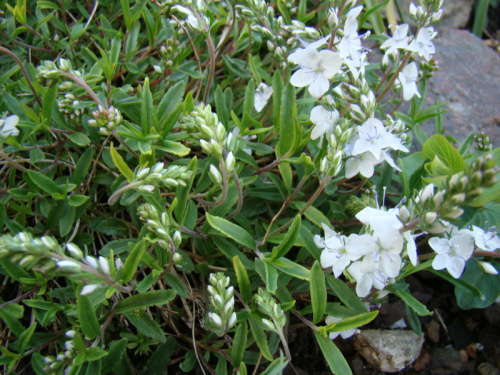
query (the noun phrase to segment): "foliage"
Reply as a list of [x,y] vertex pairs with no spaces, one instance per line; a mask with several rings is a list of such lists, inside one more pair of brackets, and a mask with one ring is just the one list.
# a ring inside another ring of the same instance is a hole
[[[411,295],[404,277],[428,269],[454,284],[461,308],[487,307],[499,296],[497,230],[500,192],[496,178],[500,155],[484,134],[469,137],[457,149],[440,125],[441,103],[425,108],[426,81],[435,69],[432,25],[440,19],[441,0],[425,0],[423,6],[410,8],[408,16],[418,24],[414,33],[401,24],[390,38],[385,33],[379,5],[356,7],[356,1],[153,1],[105,0],[90,2],[16,0],[6,4],[0,27],[4,40],[0,52],[0,164],[0,197],[1,365],[6,373],[19,373],[28,365],[38,374],[162,374],[175,365],[187,373],[197,366],[211,373],[277,374],[294,363],[288,338],[296,322],[304,324],[334,373],[349,374],[348,363],[331,338],[350,335],[374,319],[378,312],[367,306],[391,293],[405,301],[412,318],[433,313]],[[380,63],[367,63],[363,39],[386,52]],[[428,138],[420,125],[430,119],[436,120],[436,133]],[[406,112],[397,112],[404,100],[411,104]]]

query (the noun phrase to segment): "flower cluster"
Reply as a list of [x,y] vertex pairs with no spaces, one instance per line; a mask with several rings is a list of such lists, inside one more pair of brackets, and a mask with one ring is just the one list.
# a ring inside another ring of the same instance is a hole
[[98,104],[98,109],[92,112],[93,119],[88,120],[88,124],[93,127],[99,128],[99,132],[103,135],[110,135],[117,126],[122,122],[123,118],[119,110],[112,106],[105,108]]
[[281,333],[283,328],[286,323],[286,317],[280,305],[276,301],[272,295],[267,291],[263,289],[259,288],[257,295],[254,295],[254,300],[257,304],[260,312],[265,315],[269,317],[269,319],[265,318],[262,319],[262,323],[266,330],[269,330],[277,333]]
[[223,336],[226,332],[236,324],[236,314],[234,311],[234,288],[230,284],[230,279],[221,272],[210,275],[209,279],[210,285],[207,287],[210,300],[210,308],[211,312],[208,313],[208,318],[212,325],[215,333],[219,336]]
[[146,203],[138,207],[138,214],[141,220],[145,222],[146,227],[158,237],[157,243],[165,249],[169,249],[172,254],[175,253],[176,249],[182,242],[182,237],[180,231],[175,230],[172,236],[170,233],[173,222],[172,218],[169,217],[168,213],[164,211],[160,213],[155,206]]

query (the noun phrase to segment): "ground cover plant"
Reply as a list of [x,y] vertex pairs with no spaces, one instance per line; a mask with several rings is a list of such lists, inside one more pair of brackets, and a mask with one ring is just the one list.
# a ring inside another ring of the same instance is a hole
[[[352,372],[332,338],[350,336],[377,317],[377,305],[392,293],[406,303],[410,328],[421,335],[419,316],[432,314],[410,291],[404,278],[425,269],[453,284],[458,305],[463,309],[488,307],[500,296],[498,224],[500,188],[497,178],[500,150],[493,149],[486,134],[471,134],[459,145],[447,135],[440,122],[441,103],[425,107],[426,83],[436,68],[433,25],[440,20],[442,0],[424,0],[404,11],[413,24],[385,26],[381,10],[388,2],[345,0],[315,1],[102,1],[89,2],[23,0],[2,2],[0,92],[0,224],[3,229],[0,239],[0,363],[5,373],[70,374],[161,374],[173,371],[213,373],[275,374],[295,368],[289,340],[297,326],[305,327],[324,357],[316,366],[344,375]],[[435,120],[435,135],[425,135],[420,124]]]

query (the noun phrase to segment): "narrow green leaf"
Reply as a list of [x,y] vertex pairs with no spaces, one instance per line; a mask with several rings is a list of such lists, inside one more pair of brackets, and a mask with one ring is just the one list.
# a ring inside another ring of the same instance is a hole
[[120,362],[123,356],[126,351],[127,339],[126,338],[120,340],[111,342],[110,346],[108,350],[108,355],[102,359],[102,364],[101,375],[105,375],[110,372],[115,368],[116,364]]
[[43,117],[46,121],[46,124],[49,128],[51,125],[52,115],[52,111],[54,110],[56,102],[57,97],[58,85],[52,85],[52,87],[48,87],[45,91],[42,100],[43,105],[42,106],[42,113]]
[[234,368],[239,368],[242,361],[247,341],[248,329],[246,321],[239,323],[232,343],[231,354],[231,358],[232,364]]
[[[322,228],[322,224],[326,224],[328,226],[333,229],[331,225],[330,221],[321,211],[316,208],[312,206],[310,206],[303,212],[307,219],[308,219],[314,224],[320,228]],[[300,211],[305,207],[306,203],[304,202],[294,202],[293,205],[296,209]]]
[[176,190],[176,196],[178,204],[175,208],[174,213],[176,218],[179,223],[184,223],[186,213],[186,209],[188,198],[194,179],[196,175],[198,160],[196,156],[192,158],[187,166],[187,169],[192,172],[190,179],[186,182],[186,186],[179,185]]
[[147,242],[143,239],[135,244],[134,248],[131,251],[125,262],[122,272],[122,278],[121,283],[128,283],[132,278],[137,270],[137,267],[147,247]]
[[426,307],[426,306],[421,303],[414,297],[409,293],[405,291],[396,289],[391,292],[396,295],[408,306],[418,314],[418,315],[423,316],[432,315],[432,314]]
[[272,249],[271,260],[272,260],[284,257],[293,246],[299,234],[301,225],[301,215],[296,215],[282,242],[277,246]]
[[353,310],[358,312],[363,313],[367,311],[367,309],[363,303],[357,295],[341,280],[335,278],[332,274],[327,274],[326,279],[328,284],[335,294],[345,305]]
[[239,226],[227,220],[220,217],[210,215],[208,212],[206,215],[207,220],[211,227],[221,232],[225,236],[230,238],[244,246],[251,249],[256,249],[256,244],[255,239],[245,230]]
[[85,296],[77,295],[77,310],[78,316],[81,326],[82,332],[91,340],[100,335],[100,326],[96,314],[95,310],[89,297]]
[[145,335],[162,343],[166,341],[165,333],[163,331],[160,325],[150,316],[147,313],[143,312],[138,313],[134,312],[129,312],[124,314],[130,322],[136,327],[139,332]]
[[217,86],[217,88],[215,92],[215,97],[216,111],[219,118],[222,123],[227,127],[229,123],[229,111],[226,102],[224,94],[220,86]]
[[90,144],[91,141],[89,137],[83,133],[79,132],[75,132],[69,135],[70,140],[79,146],[84,147]]
[[242,126],[241,131],[245,130],[249,123],[249,119],[252,118],[254,104],[255,96],[255,83],[253,78],[249,80],[246,88],[243,106],[242,122],[241,124]]
[[114,148],[113,146],[113,142],[111,142],[110,147],[110,153],[113,161],[115,165],[122,174],[127,180],[130,183],[134,178],[134,174],[132,170],[130,169],[121,156]]
[[147,373],[149,375],[162,375],[166,373],[167,365],[175,351],[177,347],[177,343],[173,336],[169,336],[163,344],[159,345],[152,355],[148,359],[144,368],[144,373]]
[[313,311],[313,323],[316,324],[320,322],[324,315],[326,310],[327,296],[325,277],[325,275],[319,262],[316,260],[313,265],[311,269],[310,278],[310,287],[311,303]]
[[299,279],[309,281],[310,277],[310,271],[306,268],[286,258],[280,258],[268,263],[271,264],[279,270],[287,274]]
[[35,323],[30,325],[28,329],[24,330],[19,337],[17,343],[17,352],[19,353],[23,353],[37,327],[37,323],[35,322]]
[[457,288],[461,289],[475,296],[480,298],[484,298],[482,292],[475,286],[466,280],[458,279],[453,278],[447,271],[438,271],[433,269],[429,269],[429,271],[439,276],[447,281],[451,283]]
[[345,318],[339,322],[334,324],[333,328],[327,329],[327,332],[339,332],[359,327],[367,324],[374,320],[378,314],[378,311],[371,311],[373,312],[364,313],[351,317]]
[[261,318],[257,314],[251,313],[249,317],[249,322],[251,331],[256,343],[259,348],[262,355],[269,361],[273,361],[273,357],[269,349],[267,337],[264,331],[259,322]]
[[33,170],[29,170],[25,173],[27,173],[32,182],[37,185],[40,189],[49,194],[59,193],[60,194],[64,194],[63,188],[58,185],[50,178],[40,173]]
[[130,12],[130,7],[129,0],[120,0],[120,4],[121,2],[123,16],[127,30],[133,29],[132,28]]
[[315,331],[314,333],[317,341],[329,366],[331,371],[335,374],[340,375],[346,375],[353,374],[345,358],[340,351],[329,337],[321,335],[319,332]]
[[77,185],[77,186],[81,184],[88,175],[89,170],[93,160],[94,151],[92,147],[88,147],[85,151],[80,157],[72,174],[72,182]]
[[90,197],[88,196],[77,194],[73,194],[69,196],[68,202],[67,202],[69,206],[78,207],[82,205],[90,199]]
[[475,15],[472,30],[473,33],[480,38],[482,37],[483,33],[483,29],[487,26],[488,12],[488,8],[492,0],[476,0],[475,3],[474,13]]
[[238,256],[234,256],[232,259],[234,268],[236,275],[239,287],[240,294],[242,299],[243,303],[247,304],[251,300],[252,296],[252,290],[249,278],[246,270]]
[[285,186],[288,193],[292,193],[292,187],[293,173],[289,162],[281,162],[278,166],[279,171],[282,178]]
[[280,116],[279,139],[276,148],[276,154],[277,158],[289,156],[293,153],[296,142],[296,137],[297,133],[296,129],[299,125],[296,119],[295,89],[289,81],[285,86],[283,90],[280,107]]
[[175,275],[171,273],[164,274],[164,278],[171,287],[176,291],[179,296],[183,298],[187,298],[188,297],[188,293],[184,285],[178,276]]
[[155,305],[164,305],[171,301],[177,294],[176,290],[170,289],[166,290],[159,290],[151,291],[135,295],[127,298],[121,301],[116,305],[115,310],[116,314],[128,312],[132,310],[136,310]]
[[[160,102],[159,106],[158,104],[157,114],[159,121],[159,132],[164,136],[168,133],[177,120],[180,114],[182,109],[179,110],[177,109],[182,107],[182,100],[185,92],[186,84],[184,80],[177,83],[169,89]],[[171,118],[171,115],[175,113],[179,111],[175,117]]]
[[153,126],[153,117],[155,113],[153,105],[153,100],[149,85],[149,80],[147,77],[144,82],[142,93],[141,102],[141,126],[143,135],[146,136],[150,133]]
[[262,262],[265,268],[264,267],[266,289],[270,292],[274,294],[276,291],[278,287],[278,273],[276,268],[270,265],[266,262]]
[[273,103],[273,115],[275,131],[278,132],[280,128],[281,121],[280,117],[281,113],[281,105],[282,95],[284,83],[280,72],[276,71],[273,76],[272,84],[273,90],[273,97],[272,95]]
[[285,368],[288,364],[288,362],[283,356],[279,358],[278,358],[271,362],[268,366],[261,374],[262,375],[282,375]]

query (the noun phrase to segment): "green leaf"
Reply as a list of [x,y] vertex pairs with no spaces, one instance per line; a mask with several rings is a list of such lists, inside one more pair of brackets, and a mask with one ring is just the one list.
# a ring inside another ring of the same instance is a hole
[[137,268],[147,247],[147,242],[143,239],[135,244],[134,248],[131,251],[125,262],[124,266],[122,270],[122,276],[121,283],[128,283],[132,278],[137,270]]
[[280,357],[271,362],[268,366],[261,374],[262,375],[282,375],[285,368],[288,364],[288,362],[284,357]]
[[242,120],[241,127],[242,125],[241,131],[243,132],[247,127],[249,123],[249,119],[252,118],[254,104],[255,94],[255,83],[253,78],[249,80],[246,88],[243,106],[243,111]]
[[246,304],[251,300],[252,296],[252,290],[249,278],[246,270],[238,256],[234,256],[232,259],[234,268],[236,275],[239,287],[239,289],[242,301]]
[[175,123],[178,119],[180,114],[182,111],[182,101],[186,87],[185,81],[180,81],[170,88],[161,100],[157,110],[157,114],[159,121],[158,129],[160,133],[164,136],[169,132]]
[[154,353],[150,356],[146,363],[143,373],[147,373],[149,375],[161,375],[166,373],[167,365],[175,351],[177,347],[177,343],[174,337],[170,336],[166,338],[166,342],[158,346]]
[[108,354],[105,350],[95,347],[88,347],[85,352],[85,359],[90,362],[95,361],[107,355]]
[[296,278],[304,280],[309,281],[310,277],[310,271],[306,268],[286,258],[275,259],[268,264],[271,264],[280,271],[281,271]]
[[253,237],[245,230],[239,226],[227,220],[220,217],[210,215],[208,212],[206,215],[207,220],[211,227],[219,231],[226,237],[230,238],[244,246],[252,250],[256,248],[256,243]]
[[432,314],[426,307],[426,306],[421,303],[414,297],[409,293],[403,290],[395,289],[390,291],[399,297],[408,306],[418,314],[418,315],[423,316],[432,315]]
[[273,90],[273,115],[275,131],[279,131],[281,122],[280,116],[281,114],[281,105],[283,88],[284,84],[283,79],[280,72],[276,71],[273,76],[272,84]]
[[239,368],[242,361],[247,341],[248,329],[246,321],[239,323],[232,343],[231,352],[231,359],[233,367]]
[[68,202],[67,202],[69,206],[78,207],[82,205],[90,199],[90,197],[88,196],[77,194],[73,194],[69,196]]
[[278,259],[279,258],[284,257],[293,246],[299,234],[301,226],[301,215],[296,215],[282,242],[278,245],[280,246],[273,247],[270,260]]
[[52,85],[52,87],[48,87],[45,91],[42,100],[43,105],[42,106],[42,113],[43,117],[46,121],[46,126],[51,127],[52,113],[55,107],[57,97],[58,85]]
[[484,296],[480,289],[479,289],[474,285],[467,281],[462,279],[456,279],[451,276],[448,272],[443,270],[439,271],[433,269],[429,269],[429,271],[439,276],[447,281],[451,283],[457,288],[463,290],[468,293],[480,298],[484,298]]
[[89,137],[83,133],[79,132],[76,132],[69,135],[70,140],[79,146],[84,147],[90,144],[91,141]]
[[[311,222],[317,226],[322,229],[322,224],[326,224],[328,226],[332,229],[334,228],[331,225],[330,221],[321,211],[316,208],[312,206],[309,206],[304,212],[304,214]],[[293,205],[296,209],[300,211],[305,207],[306,203],[304,202],[294,202]]]
[[188,350],[185,356],[184,362],[180,363],[179,367],[183,372],[187,373],[193,370],[195,367],[197,363],[196,355],[193,350]]
[[295,99],[295,89],[289,81],[284,87],[280,107],[280,116],[279,139],[276,148],[276,154],[277,158],[291,156],[295,149],[298,140],[298,136],[300,133],[300,128],[297,117]]
[[474,10],[474,18],[472,30],[473,33],[480,38],[482,37],[483,33],[483,29],[487,26],[488,14],[488,8],[492,0],[476,0]]
[[33,183],[37,185],[40,189],[49,194],[59,193],[60,194],[64,194],[64,190],[50,178],[40,173],[33,170],[27,170],[26,172]]
[[335,294],[345,305],[353,310],[358,312],[363,313],[367,311],[367,309],[363,303],[357,295],[346,285],[344,281],[337,279],[331,274],[327,274],[326,279],[328,284]]
[[136,310],[155,305],[164,305],[171,301],[177,294],[176,290],[169,289],[167,290],[159,290],[151,291],[135,295],[127,298],[121,301],[116,305],[115,309],[115,313],[118,314],[128,312],[132,310]]
[[102,359],[102,364],[101,375],[105,375],[110,372],[114,370],[115,367],[121,360],[126,351],[127,339],[124,338],[120,340],[111,342],[110,346],[108,350],[108,355]]
[[223,92],[220,86],[217,86],[217,88],[215,92],[215,97],[216,111],[219,118],[223,125],[227,127],[229,124],[229,111],[227,107],[225,97]]
[[149,80],[147,77],[144,82],[142,93],[141,102],[141,126],[143,135],[146,136],[150,133],[153,126],[153,117],[155,113],[153,105],[153,100],[149,85]]
[[138,312],[140,313],[133,312],[129,312],[124,314],[130,322],[137,328],[138,332],[143,334],[162,343],[166,342],[165,334],[162,329],[160,325],[150,316],[145,312]]
[[351,317],[345,318],[339,322],[335,323],[332,328],[327,329],[327,332],[339,332],[359,327],[367,324],[374,320],[378,314],[378,311],[371,311],[373,312],[364,313]]
[[99,323],[97,319],[96,313],[89,296],[84,296],[77,294],[77,310],[78,316],[81,326],[82,332],[91,340],[100,335],[100,327]]
[[167,140],[163,140],[161,144],[162,145],[155,145],[155,148],[164,152],[179,156],[184,156],[188,155],[191,151],[191,149],[185,146],[181,143]]
[[311,303],[313,311],[313,323],[316,324],[320,322],[324,315],[326,310],[327,296],[325,277],[325,275],[319,262],[316,260],[313,265],[311,269],[310,276],[310,289]]
[[88,147],[85,151],[80,157],[78,161],[72,174],[72,182],[77,185],[77,186],[81,184],[88,175],[89,170],[93,160],[94,151],[92,147]]
[[[466,163],[459,151],[451,145],[443,135],[439,134],[435,134],[426,141],[422,148],[422,152],[425,159],[434,160],[436,156],[449,170],[451,174],[465,171],[466,167]],[[439,175],[433,175],[433,177],[437,177]]]
[[175,275],[171,273],[168,273],[164,275],[164,278],[166,282],[176,291],[179,296],[183,298],[187,298],[188,297],[188,293],[184,285],[178,276]]
[[185,223],[186,209],[188,198],[194,179],[196,175],[198,160],[196,156],[192,158],[187,166],[187,170],[192,172],[190,179],[186,182],[186,186],[179,185],[176,190],[176,196],[178,204],[175,208],[174,213],[176,218],[179,223]]
[[249,320],[250,327],[251,331],[256,343],[259,348],[261,353],[267,360],[272,361],[273,357],[269,349],[267,337],[264,331],[259,322],[261,318],[255,313],[250,313]]
[[[485,308],[493,304],[500,294],[500,274],[494,275],[486,274],[480,265],[474,258],[467,262],[465,271],[460,279],[466,281],[475,286],[483,293],[483,298],[475,296],[461,288],[455,288],[455,295],[457,300],[458,306],[462,309]],[[500,273],[500,263],[491,263],[496,268]]]
[[110,153],[113,161],[115,165],[121,173],[127,180],[130,183],[134,178],[134,174],[132,170],[130,169],[121,156],[115,149],[113,146],[113,142],[111,142],[110,147]]
[[17,352],[19,353],[23,353],[37,327],[37,323],[35,322],[36,323],[30,325],[28,329],[24,330],[19,337],[18,341],[17,342]]
[[[19,319],[23,318],[24,312],[24,307],[20,305],[13,303],[7,303],[4,307],[0,308],[0,317],[4,323],[15,336],[19,337],[25,330],[25,329],[20,322]],[[5,268],[5,264],[1,265]]]
[[278,166],[280,173],[286,188],[287,192],[290,193],[292,192],[292,189],[293,173],[289,162],[281,162]]
[[329,335],[324,336],[316,331],[314,333],[317,341],[322,352],[329,366],[331,371],[335,374],[342,375],[347,375],[352,374],[351,370],[346,360],[340,351],[333,342],[328,336]]

